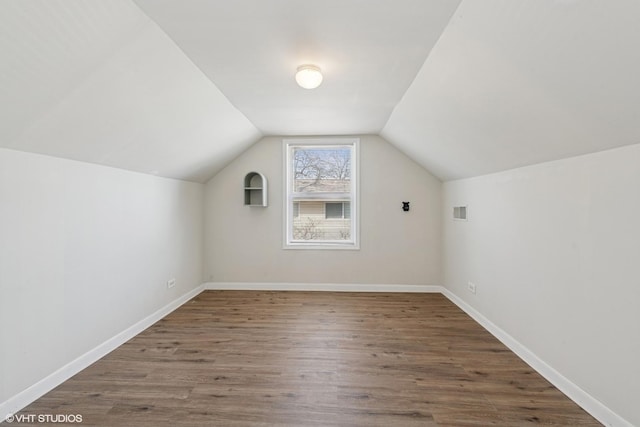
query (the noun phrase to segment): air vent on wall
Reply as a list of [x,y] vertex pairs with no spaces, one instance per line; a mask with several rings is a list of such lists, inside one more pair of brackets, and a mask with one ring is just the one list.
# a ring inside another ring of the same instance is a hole
[[467,207],[465,206],[455,206],[453,209],[453,218],[457,220],[467,220]]

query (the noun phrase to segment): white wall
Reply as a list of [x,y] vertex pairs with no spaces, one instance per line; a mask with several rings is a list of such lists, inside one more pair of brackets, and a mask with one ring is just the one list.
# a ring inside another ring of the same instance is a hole
[[[362,136],[360,146],[361,235],[360,250],[283,250],[283,156],[282,137],[267,137],[258,142],[208,182],[205,191],[206,216],[205,223],[205,279],[218,282],[333,283],[440,285],[441,221],[441,183],[425,170],[378,136]],[[243,177],[249,171],[259,171],[267,176],[269,188],[269,206],[265,208],[243,206]],[[411,211],[406,213],[402,211],[402,201],[411,201]]]
[[[201,284],[202,267],[203,185],[179,181],[35,154],[0,149],[0,403],[19,393],[73,360]],[[175,288],[167,289],[166,280],[177,278]]]
[[[640,144],[627,147],[465,180],[448,182],[443,185],[444,281],[446,287],[532,351],[540,358],[586,392],[634,425],[640,425],[640,412],[637,405],[640,394],[640,281],[639,277],[640,253]],[[453,221],[451,211],[454,205],[468,205],[468,222]],[[467,281],[476,282],[477,295],[466,291]]]

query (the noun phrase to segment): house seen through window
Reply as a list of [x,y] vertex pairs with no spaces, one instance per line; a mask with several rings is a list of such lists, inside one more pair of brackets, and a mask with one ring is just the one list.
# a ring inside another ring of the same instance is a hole
[[350,202],[326,202],[325,205],[325,219],[350,219]]
[[357,248],[357,210],[356,183],[357,159],[356,155],[357,139],[342,139],[338,141],[330,140],[285,140],[285,159],[287,171],[286,206],[286,247],[315,248]]

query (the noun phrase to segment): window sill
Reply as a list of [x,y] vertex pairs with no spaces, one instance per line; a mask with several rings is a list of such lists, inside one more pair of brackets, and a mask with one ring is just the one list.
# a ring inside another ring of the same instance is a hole
[[304,243],[286,243],[282,246],[284,250],[360,250],[359,244],[355,243]]

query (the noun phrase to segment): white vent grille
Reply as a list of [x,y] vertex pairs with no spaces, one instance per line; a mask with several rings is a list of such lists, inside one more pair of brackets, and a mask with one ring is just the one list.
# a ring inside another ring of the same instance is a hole
[[453,218],[457,220],[467,220],[467,206],[455,206],[453,209]]

